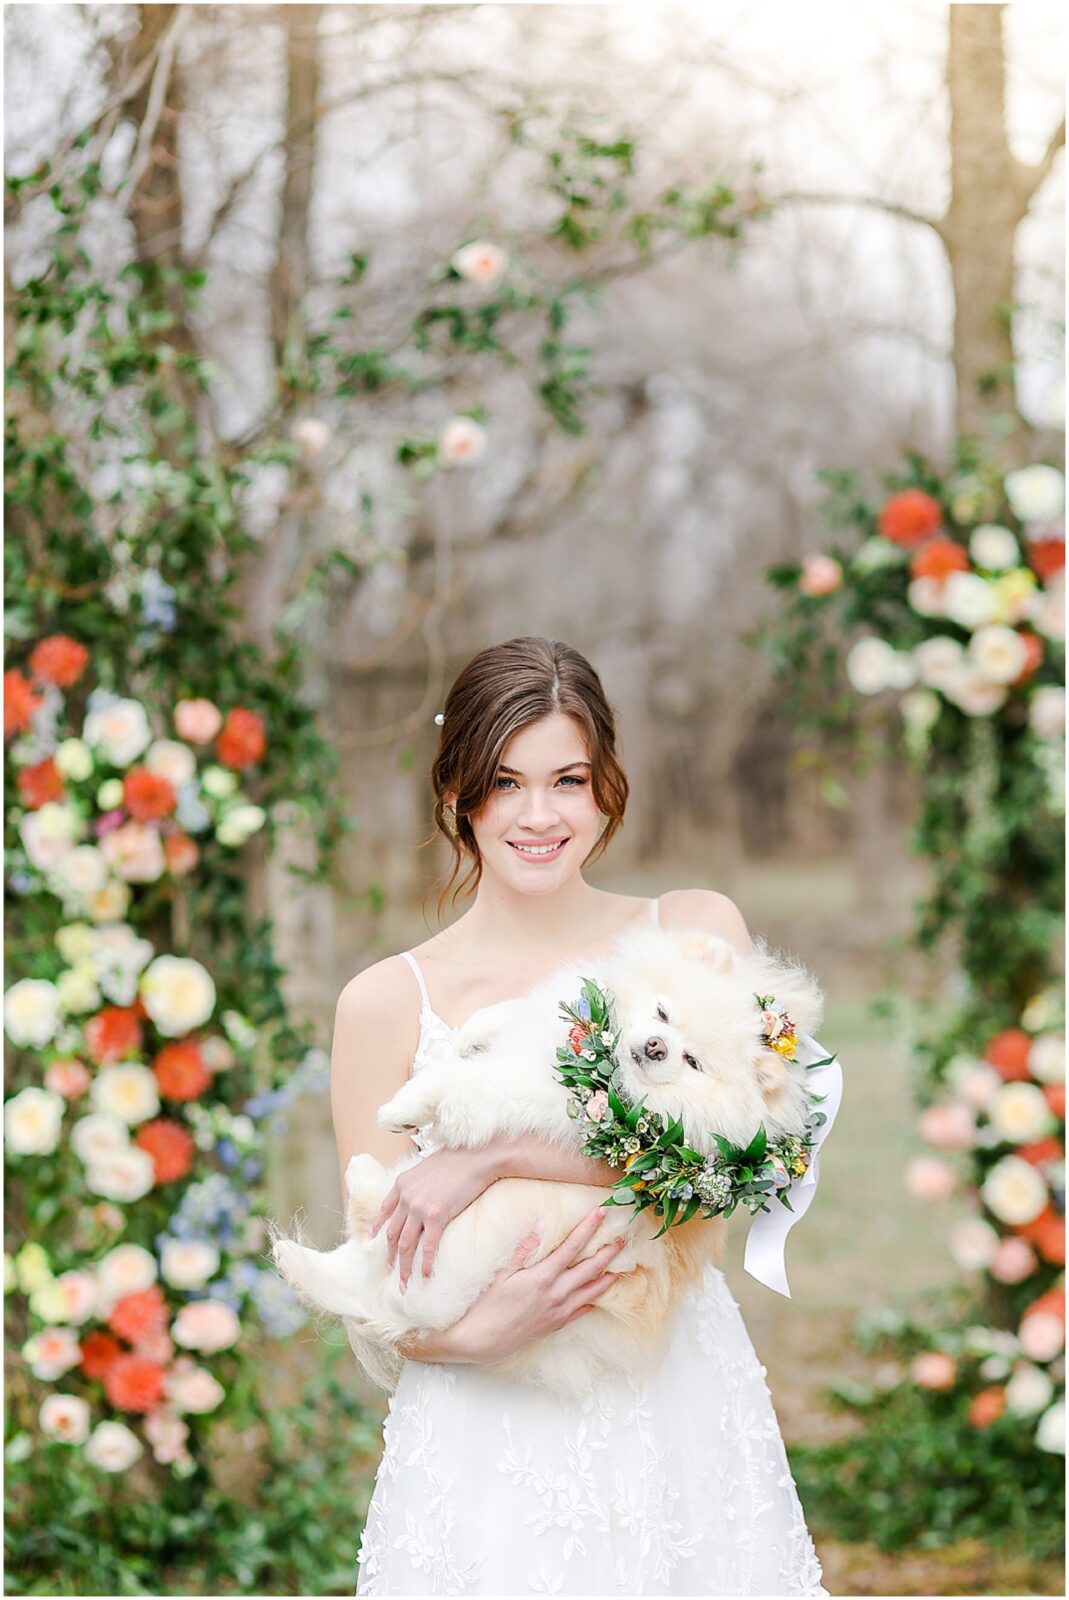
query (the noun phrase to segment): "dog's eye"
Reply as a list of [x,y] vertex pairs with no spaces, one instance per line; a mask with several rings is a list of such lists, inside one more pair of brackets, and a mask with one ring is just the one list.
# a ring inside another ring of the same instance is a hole
[[658,1017],[662,1022],[667,1023],[669,1019],[662,1005],[658,1004],[657,1009],[657,1013]]
[[686,1064],[696,1070],[702,1070],[700,1065],[694,1057],[685,1051],[683,1057]]

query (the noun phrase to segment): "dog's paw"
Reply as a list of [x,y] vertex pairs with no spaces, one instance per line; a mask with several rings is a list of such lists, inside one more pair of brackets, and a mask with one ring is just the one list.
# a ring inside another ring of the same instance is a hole
[[417,1092],[411,1092],[415,1086],[407,1083],[403,1088],[381,1107],[376,1114],[376,1120],[379,1127],[385,1131],[401,1133],[415,1130],[425,1125],[430,1119],[431,1112],[423,1095]]
[[707,963],[715,970],[725,973],[733,971],[736,964],[736,954],[732,945],[720,936],[700,930],[690,930],[681,936],[678,942],[683,953],[688,956],[699,959]]

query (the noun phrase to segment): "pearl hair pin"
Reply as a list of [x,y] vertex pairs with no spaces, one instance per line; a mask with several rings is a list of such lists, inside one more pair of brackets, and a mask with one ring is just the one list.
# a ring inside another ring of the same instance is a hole
[[434,720],[438,726],[442,726],[444,723],[444,712],[440,712],[435,715]]

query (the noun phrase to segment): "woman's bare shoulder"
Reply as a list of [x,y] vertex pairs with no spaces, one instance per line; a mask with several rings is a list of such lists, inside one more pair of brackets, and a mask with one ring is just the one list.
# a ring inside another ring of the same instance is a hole
[[418,1011],[419,999],[417,980],[410,967],[399,953],[381,959],[362,969],[349,979],[339,994],[337,1005],[338,1016],[365,1021],[387,1015],[394,1016]]
[[753,947],[747,925],[738,907],[730,897],[718,891],[702,888],[671,890],[660,897],[660,919],[662,927],[699,927],[717,934],[745,953]]

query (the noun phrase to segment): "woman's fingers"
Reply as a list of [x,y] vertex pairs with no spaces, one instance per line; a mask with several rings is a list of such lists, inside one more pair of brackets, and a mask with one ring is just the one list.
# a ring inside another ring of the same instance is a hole
[[413,1260],[422,1228],[422,1221],[410,1213],[402,1229],[398,1240],[397,1257],[399,1269],[400,1283],[402,1290],[406,1287],[409,1280]]
[[396,1182],[384,1197],[370,1228],[369,1236],[373,1238],[382,1224],[392,1215],[399,1201],[400,1196]]
[[432,1274],[443,1231],[440,1227],[434,1224],[427,1224],[424,1228],[422,1238],[422,1273],[425,1280],[429,1279]]
[[605,1212],[603,1206],[599,1206],[580,1220],[546,1259],[551,1260],[555,1258],[554,1264],[566,1267],[573,1265],[579,1258],[604,1218]]

